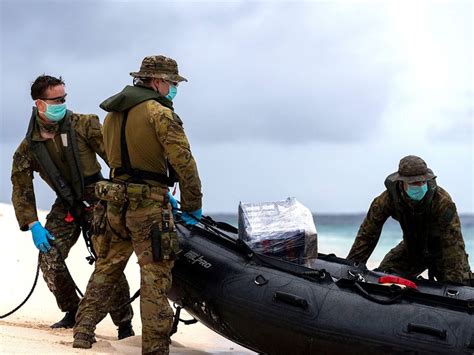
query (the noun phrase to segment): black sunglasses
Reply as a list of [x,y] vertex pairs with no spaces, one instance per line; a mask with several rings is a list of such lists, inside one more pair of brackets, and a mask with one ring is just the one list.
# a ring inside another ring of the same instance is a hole
[[52,98],[45,98],[41,97],[38,99],[45,101],[53,101],[59,103],[64,103],[66,102],[66,98],[67,94],[66,95],[58,97]]

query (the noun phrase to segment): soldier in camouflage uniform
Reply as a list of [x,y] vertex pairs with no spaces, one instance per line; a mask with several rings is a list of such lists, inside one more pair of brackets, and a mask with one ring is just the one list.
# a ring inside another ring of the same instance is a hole
[[168,354],[173,313],[166,296],[171,284],[171,272],[176,254],[179,250],[170,202],[175,203],[167,188],[178,181],[180,187],[182,216],[185,223],[192,225],[201,218],[201,185],[196,164],[180,119],[173,109],[172,101],[176,93],[178,83],[187,80],[179,75],[176,61],[163,56],[150,56],[144,58],[139,72],[130,73],[134,78],[134,86],[127,86],[119,93],[104,101],[100,107],[109,112],[104,121],[104,143],[111,170],[111,182],[105,182],[97,186],[96,193],[99,198],[108,202],[105,236],[108,241],[108,253],[98,264],[89,282],[84,299],[79,308],[75,326],[73,347],[88,348],[92,346],[90,325],[97,323],[97,318],[103,315],[95,313],[103,295],[108,294],[125,267],[133,251],[137,255],[141,278],[141,286],[142,354]]
[[[79,298],[75,290],[75,284],[66,266],[65,261],[71,248],[77,241],[82,228],[88,229],[92,216],[94,204],[97,200],[94,194],[94,184],[102,179],[101,168],[97,160],[96,153],[106,159],[103,143],[102,128],[97,116],[77,114],[67,110],[65,104],[66,96],[63,79],[42,75],[35,80],[31,87],[31,95],[35,103],[26,136],[14,153],[11,179],[13,186],[12,202],[21,231],[32,230],[34,244],[39,250],[39,264],[48,287],[55,297],[59,308],[67,314],[62,320],[52,325],[52,328],[71,328],[74,324]],[[38,172],[42,178],[56,193],[57,197],[46,219],[45,228],[38,220],[33,183],[33,172]],[[130,306],[111,312],[112,319],[119,328],[119,338],[133,335],[131,321],[133,314]],[[129,300],[129,287],[124,274],[122,274],[111,303],[111,310]]]
[[359,262],[366,263],[377,244],[384,224],[388,217],[392,217],[400,223],[403,234],[403,240],[384,257],[378,269],[388,273],[395,273],[411,277],[416,277],[427,269],[431,279],[435,278],[440,282],[445,282],[470,284],[471,274],[464,242],[461,232],[461,226],[455,205],[446,191],[436,184],[436,177],[421,158],[410,155],[400,160],[398,171],[388,176],[385,182],[386,190],[373,201],[365,219],[360,227],[358,234],[347,258]]

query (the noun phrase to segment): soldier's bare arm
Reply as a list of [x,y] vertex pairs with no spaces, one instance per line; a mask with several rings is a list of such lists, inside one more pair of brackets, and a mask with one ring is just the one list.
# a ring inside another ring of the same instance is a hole
[[391,203],[388,191],[384,191],[381,195],[374,199],[364,220],[360,227],[356,238],[347,257],[349,259],[359,262],[366,263],[376,246],[380,237],[383,226],[388,217],[391,215]]

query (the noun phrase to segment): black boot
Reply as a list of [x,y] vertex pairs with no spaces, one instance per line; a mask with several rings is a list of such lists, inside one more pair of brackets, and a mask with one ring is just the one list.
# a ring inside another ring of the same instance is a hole
[[134,336],[135,334],[133,330],[132,324],[131,321],[128,321],[128,322],[121,324],[118,329],[118,339],[124,339],[131,336]]
[[75,322],[75,317],[77,310],[76,308],[75,310],[66,312],[65,316],[59,321],[55,323],[50,326],[52,328],[71,328],[74,326]]
[[95,337],[84,333],[77,333],[74,335],[73,348],[78,348],[89,349],[93,346],[91,345],[96,342],[96,341]]

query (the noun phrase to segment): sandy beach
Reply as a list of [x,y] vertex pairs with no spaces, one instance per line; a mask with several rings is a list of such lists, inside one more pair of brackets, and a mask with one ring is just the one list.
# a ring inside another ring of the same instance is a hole
[[[97,343],[90,350],[72,349],[72,329],[53,330],[48,326],[64,317],[40,274],[36,289],[27,303],[13,315],[0,320],[0,354],[23,354],[27,353],[46,354],[108,354],[141,354],[141,324],[139,314],[139,300],[133,303],[135,315],[133,324],[136,336],[117,341],[117,331],[109,316],[98,325],[96,332]],[[38,251],[33,244],[30,232],[21,232],[18,227],[12,206],[8,204],[0,203],[0,225],[3,236],[3,244],[0,261],[1,272],[0,315],[7,313],[21,303],[31,288],[35,276]],[[252,354],[254,353],[222,337],[199,323],[192,325],[185,325],[181,323],[176,334],[172,336],[171,354]],[[80,238],[67,259],[67,265],[78,287],[84,292],[93,267],[85,259],[87,253],[83,239]],[[125,271],[133,294],[139,287],[139,268],[133,255]],[[41,211],[39,215],[40,221],[44,224],[47,212]],[[182,317],[190,319],[190,316],[182,313]]]

